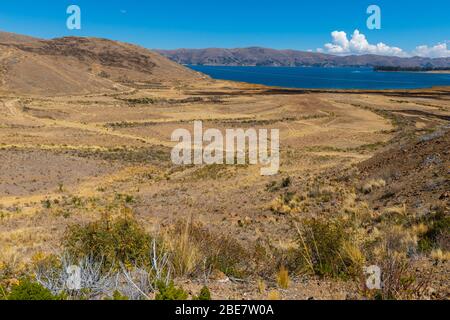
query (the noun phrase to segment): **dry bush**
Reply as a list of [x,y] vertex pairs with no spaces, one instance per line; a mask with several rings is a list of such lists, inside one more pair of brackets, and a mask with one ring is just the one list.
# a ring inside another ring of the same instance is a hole
[[[34,276],[37,282],[55,295],[63,295],[70,299],[103,299],[118,296],[123,298],[135,300],[146,299],[150,299],[151,293],[155,292],[157,288],[157,284],[168,285],[171,279],[171,270],[168,254],[159,249],[155,238],[151,245],[152,249],[149,255],[151,261],[145,261],[145,264],[127,265],[120,263],[120,268],[107,268],[103,259],[88,257],[77,259],[67,254],[58,257],[53,255],[47,256],[38,256],[33,262]],[[75,289],[68,287],[68,280],[70,280],[70,275],[67,270],[74,266],[78,266],[80,273],[80,289]]]
[[[195,276],[209,274],[214,271],[218,271],[230,277],[241,278],[251,275],[272,278],[274,274],[287,258],[287,254],[282,250],[271,245],[267,239],[246,243],[245,246],[229,236],[221,233],[213,232],[200,223],[195,223],[183,221],[179,221],[166,231],[164,238],[173,243],[182,242],[189,245],[182,244],[179,248],[186,246],[190,249],[184,251],[185,258],[181,259],[183,253],[176,249],[175,252],[171,250],[171,256],[178,255],[181,257],[176,261],[182,261],[189,262],[189,276]],[[194,259],[191,259],[193,250],[195,252]],[[167,247],[174,248],[170,243]]]
[[430,275],[419,271],[414,267],[413,262],[402,255],[399,255],[393,252],[385,252],[385,255],[377,263],[381,270],[381,290],[366,290],[365,295],[369,298],[387,300],[401,300],[420,299],[426,296],[429,287],[430,279]]
[[299,266],[303,271],[310,272],[321,276],[344,277],[352,277],[361,274],[364,261],[364,256],[353,240],[352,235],[352,230],[346,229],[345,222],[331,218],[318,218],[303,220],[301,227],[297,228],[298,232],[298,248],[295,252]]
[[[248,271],[246,267],[246,262],[249,258],[248,251],[233,239],[223,234],[216,234],[211,232],[201,224],[183,221],[179,221],[165,236],[175,240],[168,240],[176,243],[182,241],[181,245],[185,247],[187,251],[183,253],[177,247],[172,253],[180,257],[176,260],[184,267],[184,271],[189,270],[189,274],[193,275],[194,273],[207,272],[215,269],[219,270],[229,276],[241,277]],[[174,248],[173,244],[168,247]]]
[[[106,296],[112,295],[116,287],[117,275],[111,270],[105,270],[103,261],[95,259],[91,257],[85,257],[80,260],[75,260],[67,254],[60,257],[50,256],[43,260],[35,264],[35,277],[37,282],[55,295],[67,294],[73,298],[78,299],[100,299]],[[68,287],[68,283],[71,275],[67,272],[72,266],[77,266],[80,271],[80,289],[74,290]]]

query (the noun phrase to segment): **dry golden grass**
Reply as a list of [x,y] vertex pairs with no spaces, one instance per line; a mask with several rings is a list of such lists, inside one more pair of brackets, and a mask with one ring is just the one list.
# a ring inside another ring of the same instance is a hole
[[258,279],[257,282],[257,286],[259,294],[264,295],[266,293],[267,287],[265,281],[261,279]]
[[276,290],[273,290],[268,293],[267,299],[271,301],[278,301],[282,300],[281,297],[281,296],[280,292]]
[[[371,227],[371,218],[376,215],[358,191],[360,183],[350,186],[316,181],[334,169],[337,174],[372,156],[376,150],[369,146],[381,145],[392,138],[394,126],[391,120],[364,107],[375,105],[384,110],[396,110],[401,108],[390,96],[381,94],[312,93],[308,94],[267,94],[264,87],[218,81],[206,80],[198,82],[146,84],[151,87],[109,95],[13,98],[3,97],[0,107],[0,156],[7,169],[0,172],[0,217],[0,245],[5,262],[28,261],[37,252],[48,253],[59,247],[62,235],[67,226],[97,220],[103,213],[120,214],[118,207],[123,205],[134,208],[140,223],[145,229],[156,233],[180,220],[186,220],[186,212],[196,212],[196,222],[202,222],[205,228],[199,229],[206,238],[193,239],[187,226],[174,236],[169,234],[164,240],[174,258],[176,274],[184,277],[203,269],[205,256],[223,276],[243,277],[240,261],[252,272],[261,271],[261,261],[266,262],[266,269],[253,276],[273,281],[283,260],[276,255],[276,250],[285,253],[295,249],[297,236],[292,224],[306,218],[339,214],[344,222],[358,226],[354,242],[345,242],[341,252],[352,265],[361,265],[366,254],[359,247],[364,235],[376,242],[388,234],[396,248],[404,249],[414,244],[414,238],[426,233],[422,225],[411,231],[399,230],[387,231],[377,226]],[[172,166],[169,158],[172,130],[180,128],[192,129],[193,119],[203,119],[205,128],[279,128],[281,140],[281,174],[276,183],[286,176],[292,177],[292,184],[278,190],[268,191],[267,186],[275,179],[260,176],[258,167],[250,166],[217,170]],[[267,245],[272,251],[249,255],[247,249],[257,244]],[[367,182],[372,191],[382,191],[386,186],[384,180],[374,179]],[[63,197],[82,199],[80,207],[63,201]],[[116,199],[117,194],[129,195],[133,200],[126,204]],[[268,290],[257,283],[253,291],[266,296]],[[447,110],[449,102],[442,99],[432,102]],[[295,290],[294,270],[289,266],[292,278],[288,290]],[[405,208],[398,208],[393,214],[407,215]],[[433,112],[434,108],[417,105],[417,109]],[[152,157],[160,147],[165,157]],[[51,208],[44,208],[42,201],[52,201]],[[371,228],[370,236],[361,231],[365,226]],[[139,103],[154,99],[155,103]],[[279,299],[279,293],[271,293]]]
[[389,207],[384,210],[384,213],[388,215],[393,215],[406,216],[408,213],[405,203],[401,206]]
[[446,262],[450,260],[450,252],[446,251],[444,251],[441,249],[434,249],[431,253],[431,255],[430,255],[433,260],[440,262]]
[[187,276],[194,272],[200,263],[202,257],[196,243],[192,240],[191,235],[191,221],[186,222],[183,230],[181,234],[173,235],[175,234],[166,234],[164,237],[164,241],[167,245],[171,253],[173,264],[174,270],[177,276]]
[[350,265],[355,267],[356,268],[360,268],[365,264],[366,260],[364,253],[361,250],[354,242],[345,241],[343,245],[343,249],[342,252],[344,257],[350,260]]
[[374,190],[383,188],[387,185],[386,184],[385,180],[381,179],[373,179],[362,185],[361,190],[364,193],[368,194],[372,192]]
[[288,270],[283,266],[281,266],[281,267],[277,274],[277,283],[280,289],[288,289],[290,284],[290,279]]
[[425,234],[428,232],[429,228],[426,224],[422,223],[420,223],[418,224],[413,226],[412,228],[412,232],[418,236],[424,235]]

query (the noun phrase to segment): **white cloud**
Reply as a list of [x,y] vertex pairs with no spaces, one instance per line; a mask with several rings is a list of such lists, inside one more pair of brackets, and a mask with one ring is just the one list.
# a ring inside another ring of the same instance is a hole
[[370,44],[365,35],[359,32],[359,30],[355,30],[351,36],[351,39],[348,39],[347,34],[343,31],[334,31],[331,33],[332,39],[332,43],[326,43],[323,48],[318,48],[317,52],[334,54],[339,55],[352,55],[373,54],[389,56],[394,56],[407,57],[416,56],[433,58],[444,57],[450,57],[450,51],[447,46],[447,42],[441,43],[430,47],[426,45],[417,46],[411,53],[405,51],[398,47],[391,47],[382,42],[375,44]]
[[[325,44],[325,47],[328,52],[337,54],[348,53],[350,52],[349,45],[349,41],[347,38],[347,34],[343,31],[333,31],[332,33],[333,43],[329,43]],[[355,30],[356,33],[359,30]]]
[[411,53],[415,56],[426,57],[434,58],[443,57],[450,57],[450,51],[447,47],[447,43],[440,43],[434,46],[430,47],[426,46],[428,45],[423,45],[416,47],[416,49]]
[[347,34],[343,31],[334,31],[331,33],[332,37],[332,43],[328,43],[324,45],[325,51],[332,54],[344,55],[357,54],[357,55],[364,54],[372,54],[392,56],[405,56],[409,55],[400,48],[396,47],[391,47],[381,42],[375,45],[368,42],[365,35],[359,32],[359,30],[355,30],[352,35],[350,40],[348,39]]

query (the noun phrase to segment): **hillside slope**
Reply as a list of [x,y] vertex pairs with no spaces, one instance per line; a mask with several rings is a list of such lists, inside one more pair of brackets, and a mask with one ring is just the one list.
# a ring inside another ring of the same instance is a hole
[[403,204],[407,204],[409,208],[414,208],[422,214],[428,213],[433,206],[450,206],[450,181],[448,177],[450,165],[450,131],[448,126],[427,135],[423,136],[416,141],[406,143],[395,148],[391,148],[374,156],[370,159],[357,165],[361,171],[360,180],[375,179],[381,177],[386,181],[386,187],[375,191],[368,196],[375,205],[383,207]]
[[68,94],[84,94],[94,92],[108,92],[126,89],[136,83],[149,83],[169,81],[185,81],[201,78],[201,75],[173,62],[157,53],[134,45],[104,39],[90,38],[68,37],[49,40],[44,40],[7,33],[0,33],[0,91],[30,94],[59,95]]
[[199,49],[155,50],[180,64],[205,65],[255,66],[367,66],[371,67],[376,66],[422,67],[450,67],[450,58],[440,58],[434,59],[417,57],[405,58],[388,56],[370,55],[338,56],[313,52],[307,52],[292,50],[279,50],[256,47],[248,48],[226,49],[215,48]]

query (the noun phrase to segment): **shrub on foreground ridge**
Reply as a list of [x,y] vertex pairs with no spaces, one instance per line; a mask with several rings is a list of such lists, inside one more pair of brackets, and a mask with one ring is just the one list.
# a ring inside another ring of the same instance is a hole
[[106,266],[113,266],[119,263],[127,265],[147,261],[151,250],[152,238],[138,223],[133,217],[122,217],[115,220],[107,218],[102,218],[101,220],[84,225],[76,225],[69,228],[66,233],[64,240],[64,244],[67,251],[72,257],[79,258],[92,257],[103,260]]

